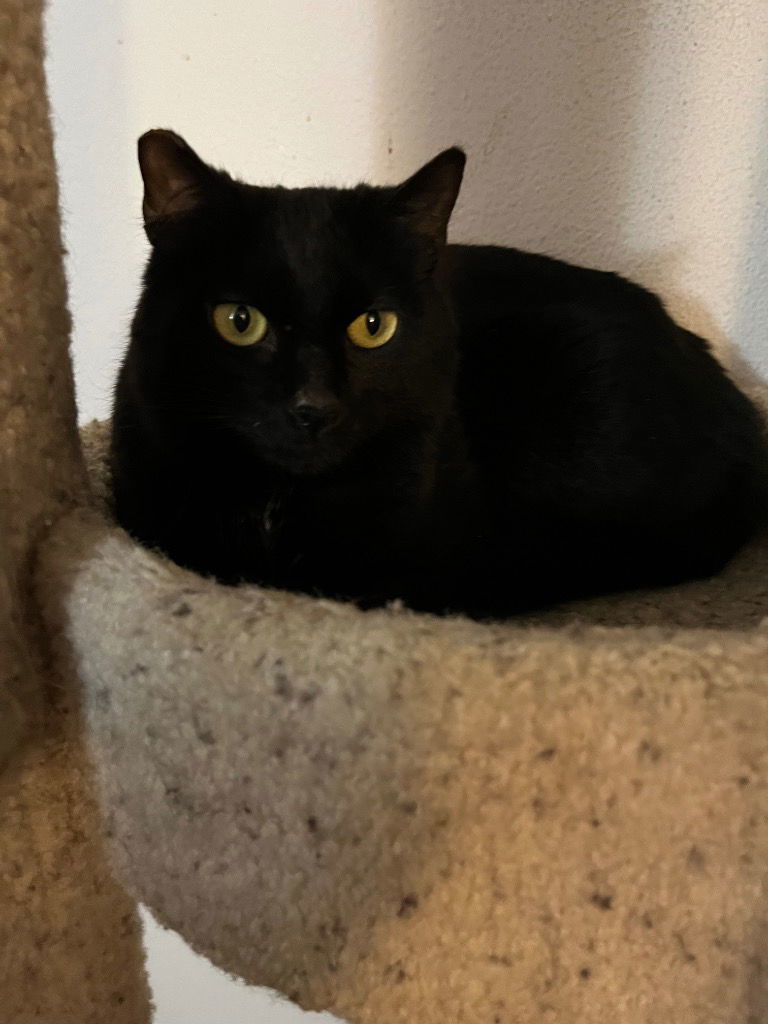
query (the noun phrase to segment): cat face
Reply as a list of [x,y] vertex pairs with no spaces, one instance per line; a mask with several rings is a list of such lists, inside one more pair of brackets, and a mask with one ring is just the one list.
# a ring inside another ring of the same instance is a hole
[[267,462],[295,475],[312,475],[332,469],[378,445],[394,445],[414,431],[429,430],[448,406],[455,369],[455,329],[438,283],[447,222],[462,178],[463,153],[447,150],[399,188],[305,189],[261,188],[242,184],[207,166],[172,132],[154,131],[141,138],[140,159],[145,185],[144,220],[153,248],[134,325],[129,357],[147,415],[157,427],[177,437],[204,435],[214,443],[243,445]]

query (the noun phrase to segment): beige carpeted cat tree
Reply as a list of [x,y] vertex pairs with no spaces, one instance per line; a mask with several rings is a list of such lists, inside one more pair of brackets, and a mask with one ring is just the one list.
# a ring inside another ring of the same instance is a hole
[[[0,750],[0,1024],[143,1023],[150,1013],[136,930],[135,900],[141,900],[199,950],[233,973],[362,1024],[609,1024],[766,1024],[768,1012],[768,545],[754,543],[720,578],[659,593],[596,601],[513,624],[488,627],[391,610],[365,614],[341,605],[253,588],[223,589],[139,548],[111,524],[85,485],[73,403],[55,180],[41,60],[39,1],[0,0],[0,496]],[[98,482],[99,433],[90,438]]]

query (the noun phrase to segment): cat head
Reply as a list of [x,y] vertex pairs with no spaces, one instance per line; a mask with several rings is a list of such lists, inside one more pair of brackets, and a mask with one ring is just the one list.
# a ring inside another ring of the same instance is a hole
[[450,401],[456,361],[455,326],[440,284],[447,225],[463,177],[464,155],[459,149],[446,150],[397,187],[307,188],[258,187],[245,184],[204,163],[177,134],[154,129],[139,139],[139,158],[144,184],[144,223],[152,248],[127,360],[145,418],[174,436],[206,436],[213,444],[246,446],[267,462],[296,475],[321,473],[376,447],[401,443],[439,423]]

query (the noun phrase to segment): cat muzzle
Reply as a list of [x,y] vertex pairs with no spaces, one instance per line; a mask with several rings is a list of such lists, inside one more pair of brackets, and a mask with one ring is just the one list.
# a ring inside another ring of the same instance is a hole
[[297,394],[293,404],[288,411],[288,418],[292,426],[311,437],[316,437],[335,426],[341,420],[341,408],[337,400],[328,393],[315,393],[302,391]]

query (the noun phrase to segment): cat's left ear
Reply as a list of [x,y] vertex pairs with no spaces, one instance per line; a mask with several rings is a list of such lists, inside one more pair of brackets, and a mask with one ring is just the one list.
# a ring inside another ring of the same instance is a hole
[[453,147],[440,153],[397,188],[395,195],[395,201],[415,232],[426,237],[439,246],[445,243],[448,223],[460,189],[466,158],[464,152],[459,147]]
[[200,205],[208,188],[214,184],[217,173],[200,158],[181,136],[167,129],[153,129],[142,135],[138,142],[138,156],[144,186],[143,212],[145,229],[149,238],[152,242],[161,224],[168,219],[188,212]]

